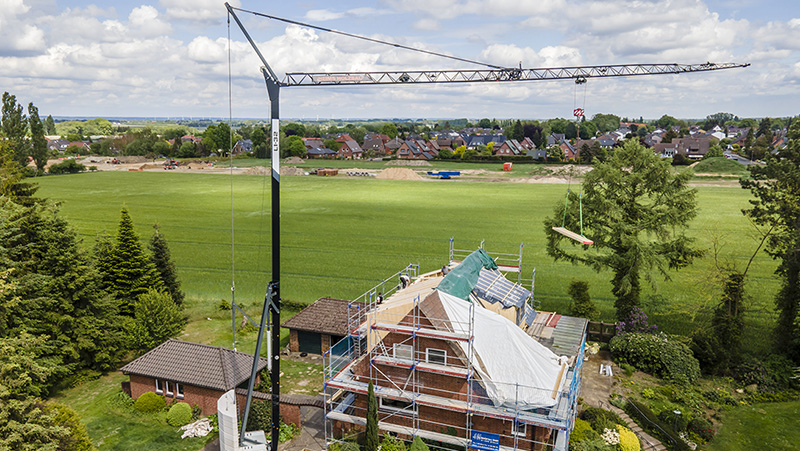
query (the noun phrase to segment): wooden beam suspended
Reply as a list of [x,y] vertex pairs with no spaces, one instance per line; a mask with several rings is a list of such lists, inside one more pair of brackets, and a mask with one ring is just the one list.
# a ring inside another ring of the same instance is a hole
[[593,241],[583,236],[562,227],[552,227],[552,231],[553,230],[569,238],[577,241],[585,245],[594,245]]

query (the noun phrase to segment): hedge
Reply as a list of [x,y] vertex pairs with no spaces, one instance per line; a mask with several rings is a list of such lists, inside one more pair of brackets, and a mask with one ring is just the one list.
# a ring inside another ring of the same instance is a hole
[[187,403],[183,402],[179,402],[172,405],[169,410],[167,416],[167,421],[171,426],[178,427],[186,425],[192,421],[192,407]]

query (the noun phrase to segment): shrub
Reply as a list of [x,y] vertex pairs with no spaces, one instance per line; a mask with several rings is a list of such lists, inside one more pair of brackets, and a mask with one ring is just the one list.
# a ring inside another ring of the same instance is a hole
[[166,409],[166,402],[164,397],[153,392],[148,392],[141,395],[134,403],[134,409],[140,412],[147,413],[151,413],[160,411]]
[[406,451],[406,448],[404,442],[390,435],[384,435],[383,439],[381,442],[381,451]]
[[171,426],[178,427],[186,425],[192,421],[192,407],[187,403],[183,402],[179,402],[172,405],[169,410],[167,416],[167,421]]
[[409,449],[409,451],[430,451],[428,445],[424,443],[420,436],[416,436],[413,441]]
[[341,444],[340,451],[360,451],[360,448],[358,444],[353,442],[345,442]]
[[793,376],[793,365],[791,361],[782,355],[772,355],[762,360],[752,357],[743,358],[735,368],[733,372],[735,379],[744,385],[757,384],[760,390],[772,392],[791,387],[794,383]]
[[570,436],[570,445],[588,440],[593,440],[599,438],[600,436],[592,427],[589,422],[581,419],[576,419],[574,428]]
[[673,427],[678,432],[686,430],[688,424],[688,420],[684,414],[676,414],[674,410],[666,409],[658,414],[658,419],[664,423]]
[[271,427],[271,403],[266,401],[253,400],[250,407],[246,429],[246,431],[255,431],[259,430],[266,431],[270,431]]
[[110,400],[110,403],[114,405],[126,408],[133,407],[134,403],[133,399],[126,393],[122,391],[118,391]]
[[714,431],[712,423],[707,420],[703,418],[693,418],[688,424],[687,429],[689,433],[693,433],[695,434],[707,442],[711,440],[714,435]]
[[48,170],[50,174],[57,174],[76,173],[83,172],[87,169],[84,165],[77,163],[74,159],[70,159],[61,163],[50,166]]
[[700,368],[689,347],[682,343],[678,342],[676,338],[662,333],[656,334],[626,333],[612,338],[609,344],[612,355],[616,359],[624,363],[632,364],[641,370],[675,382],[685,384],[692,383],[700,377]]
[[202,408],[196,404],[192,407],[192,420],[195,421],[199,419],[202,415]]
[[656,395],[653,389],[649,388],[644,388],[641,392],[642,397],[646,399],[654,399]]
[[71,408],[62,404],[55,403],[50,405],[50,411],[56,413],[53,417],[53,425],[63,427],[69,431],[69,435],[62,435],[58,436],[58,450],[84,451],[91,451],[95,450],[89,437],[85,425],[81,422],[77,413]]
[[611,448],[599,437],[595,439],[591,439],[580,442],[574,444],[570,443],[569,450],[572,451],[607,451]]
[[628,317],[623,320],[618,322],[616,328],[618,336],[626,333],[655,333],[658,326],[649,324],[647,315],[638,307],[634,307]]
[[220,299],[220,300],[217,306],[217,309],[221,311],[228,311],[232,310],[231,303],[225,299]]
[[604,429],[611,429],[615,428],[617,424],[625,424],[625,422],[615,413],[611,411],[593,407],[589,407],[581,413],[581,418],[589,423],[594,431],[596,431],[599,435],[603,433]]
[[644,405],[636,401],[630,400],[626,406],[626,412],[633,418],[638,419],[637,423],[644,429],[664,442],[673,443],[673,451],[686,451],[691,450],[675,431],[671,426],[660,421],[652,411]]
[[567,291],[573,301],[569,305],[569,311],[570,315],[583,318],[591,319],[595,319],[599,316],[599,312],[594,304],[591,300],[588,290],[588,283],[584,281],[579,281],[573,280],[568,287]]
[[300,428],[292,423],[285,423],[281,422],[279,426],[279,443],[283,443],[292,439],[300,433]]
[[618,451],[640,451],[640,443],[638,437],[629,429],[621,425],[617,425],[617,430],[619,434],[619,438]]

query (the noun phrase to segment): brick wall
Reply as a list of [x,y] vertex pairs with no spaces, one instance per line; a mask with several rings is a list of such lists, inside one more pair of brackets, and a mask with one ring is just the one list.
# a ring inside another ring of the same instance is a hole
[[[202,410],[202,415],[208,415],[216,413],[216,404],[218,399],[224,392],[217,390],[183,384],[184,397],[182,399],[177,397],[177,392],[173,385],[172,391],[172,395],[168,396],[164,393],[167,404],[177,401],[185,402],[192,406],[198,405]],[[130,380],[131,398],[136,399],[144,393],[149,392],[156,392],[155,378],[136,375],[130,375]]]
[[297,330],[291,328],[290,333],[290,351],[295,352],[299,352],[299,345],[298,334]]

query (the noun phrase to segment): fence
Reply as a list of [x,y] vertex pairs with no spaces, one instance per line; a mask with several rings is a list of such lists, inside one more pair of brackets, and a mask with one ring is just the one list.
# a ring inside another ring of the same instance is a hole
[[589,321],[587,329],[587,341],[603,342],[608,343],[616,334],[616,327],[617,323],[609,323],[593,321]]

